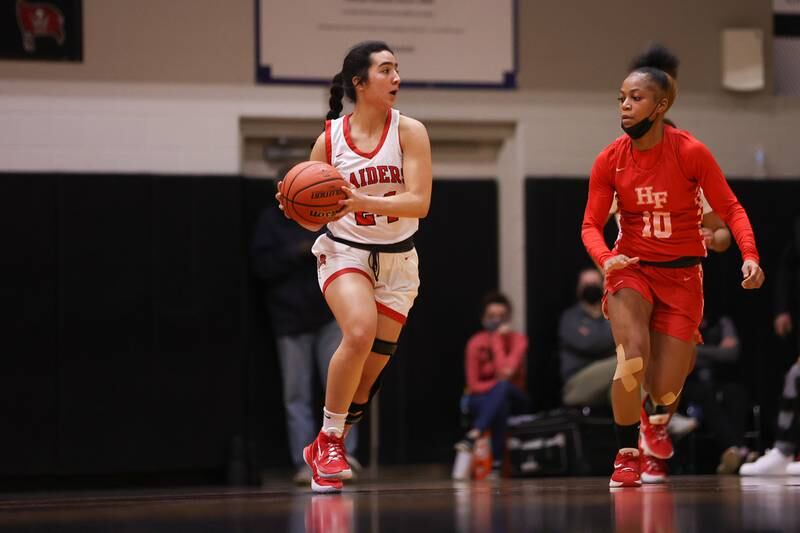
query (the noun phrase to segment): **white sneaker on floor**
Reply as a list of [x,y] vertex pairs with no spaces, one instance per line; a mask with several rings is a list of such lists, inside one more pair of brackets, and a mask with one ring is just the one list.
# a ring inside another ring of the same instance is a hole
[[782,476],[787,474],[787,468],[792,462],[792,458],[784,455],[778,449],[774,448],[768,451],[754,462],[742,464],[738,472],[742,476]]
[[298,469],[293,477],[293,483],[300,485],[308,485],[312,478],[312,473],[311,468],[306,465],[303,465]]
[[346,456],[347,460],[351,467],[351,470],[358,471],[356,472],[360,471],[364,468],[363,467],[359,461],[353,456],[349,454],[346,454]]
[[682,436],[691,432],[697,428],[699,424],[698,420],[694,418],[675,413],[672,416],[668,424],[668,431],[671,435],[678,436]]
[[792,476],[800,476],[800,461],[794,461],[789,464],[786,468],[786,474]]

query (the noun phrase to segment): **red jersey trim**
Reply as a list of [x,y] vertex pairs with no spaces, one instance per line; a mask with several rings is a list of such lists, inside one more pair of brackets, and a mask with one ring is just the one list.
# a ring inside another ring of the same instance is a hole
[[323,294],[324,294],[329,285],[337,278],[345,274],[352,273],[356,273],[360,274],[364,276],[372,283],[373,283],[372,279],[366,271],[357,268],[349,267],[335,272],[326,279],[323,285],[322,290]]
[[382,135],[377,145],[372,152],[366,153],[357,148],[350,135],[349,119],[350,115],[345,115],[343,122],[343,129],[345,141],[351,150],[358,155],[367,159],[372,159],[379,152],[387,138],[392,119],[393,111],[389,110]]
[[326,119],[325,128],[325,143],[326,155],[328,164],[332,165],[332,152],[331,129],[331,121]]
[[383,304],[376,302],[377,312],[386,316],[398,322],[403,325],[407,322],[407,317]]

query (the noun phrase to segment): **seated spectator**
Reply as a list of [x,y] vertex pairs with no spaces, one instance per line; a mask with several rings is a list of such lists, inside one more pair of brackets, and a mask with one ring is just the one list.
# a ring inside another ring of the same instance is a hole
[[686,381],[681,399],[682,406],[687,407],[689,415],[698,419],[702,426],[711,432],[722,453],[717,472],[721,474],[732,474],[736,473],[750,451],[745,445],[744,435],[748,412],[748,403],[746,390],[735,378],[740,349],[738,336],[732,320],[727,316],[718,314],[707,308],[699,329],[705,343],[697,345],[695,368]]
[[472,418],[471,428],[457,445],[455,449],[471,451],[478,437],[487,430],[491,430],[491,434],[494,476],[498,476],[505,450],[506,420],[509,414],[512,402],[526,402],[525,386],[525,375],[528,339],[525,334],[513,331],[510,324],[512,309],[510,301],[501,293],[490,293],[484,298],[482,321],[483,329],[471,337],[467,344],[465,358],[465,369],[467,389],[464,399],[468,412]]
[[743,476],[772,476],[785,475],[800,476],[800,461],[794,461],[800,439],[800,384],[800,358],[786,373],[778,417],[776,440],[773,448],[768,451],[754,462],[742,465],[738,473]]
[[[776,441],[773,448],[753,463],[742,465],[739,473],[744,476],[787,475],[800,476],[800,461],[794,461],[800,439],[800,356],[785,376],[777,424]],[[778,337],[789,337],[793,329],[792,317],[797,315],[800,298],[800,216],[796,216],[791,223],[791,237],[784,246],[776,271],[773,300],[775,307],[774,331]],[[797,353],[800,353],[800,335],[796,335]]]
[[610,405],[610,389],[617,362],[614,342],[609,321],[603,316],[601,300],[603,295],[603,279],[599,271],[594,268],[587,268],[580,272],[576,289],[578,302],[563,312],[560,318],[558,334],[559,338],[559,353],[563,385],[562,394],[562,404],[569,406],[600,405]]

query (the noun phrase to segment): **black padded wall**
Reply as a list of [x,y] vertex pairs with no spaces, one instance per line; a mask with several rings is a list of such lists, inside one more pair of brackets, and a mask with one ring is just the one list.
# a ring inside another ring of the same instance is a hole
[[[79,479],[158,479],[160,484],[185,478],[185,473],[200,473],[199,482],[223,481],[231,469],[232,448],[237,450],[254,483],[261,468],[289,467],[278,363],[259,284],[250,270],[248,249],[256,216],[273,195],[270,182],[233,177],[191,176],[1,174],[0,179],[0,214],[6,247],[0,264],[4,353],[0,393],[0,480],[13,487],[23,477],[34,487],[67,486]],[[416,241],[421,258],[422,289],[385,381],[381,405],[382,461],[389,462],[450,461],[452,443],[459,435],[458,399],[463,389],[463,350],[468,336],[477,329],[481,295],[498,284],[496,183],[492,180],[448,181],[435,181],[430,216],[423,221]],[[368,428],[365,424],[361,445],[366,452]]]
[[2,304],[6,327],[3,380],[9,380],[0,423],[7,424],[0,454],[0,475],[97,475],[224,468],[233,436],[242,433],[243,390],[241,386],[242,296],[246,280],[241,215],[241,180],[235,178],[78,175],[2,175],[3,215],[16,253],[4,257],[2,271],[4,292],[12,291]]
[[3,249],[0,253],[0,327],[2,343],[2,371],[0,375],[0,445],[0,473],[5,475],[42,474],[54,471],[57,464],[58,438],[58,319],[57,290],[59,237],[58,233],[57,178],[50,176],[40,176],[4,175],[0,181],[0,221]]

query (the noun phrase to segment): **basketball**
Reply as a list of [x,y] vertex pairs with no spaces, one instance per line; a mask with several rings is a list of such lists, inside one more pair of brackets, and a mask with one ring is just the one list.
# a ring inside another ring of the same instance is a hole
[[304,227],[315,226],[327,223],[335,219],[337,213],[341,208],[338,201],[347,197],[340,187],[348,185],[339,172],[332,166],[326,163],[317,161],[306,161],[298,164],[291,168],[283,179],[280,191],[284,200],[284,207],[288,216]]

